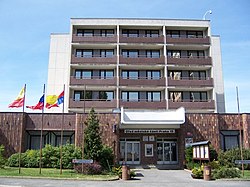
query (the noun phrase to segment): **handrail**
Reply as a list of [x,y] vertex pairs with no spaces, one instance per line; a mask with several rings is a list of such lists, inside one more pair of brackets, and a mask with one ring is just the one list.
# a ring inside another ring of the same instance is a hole
[[208,56],[166,56],[169,58],[186,58],[193,59],[191,58],[197,59],[201,58],[202,59],[207,59],[210,57]]
[[175,39],[181,38],[194,39],[202,39],[209,38],[209,36],[193,36],[192,34],[192,37],[188,35],[179,35],[178,38],[175,34],[175,37],[170,36],[172,35],[167,35],[167,38],[175,38],[173,39],[177,38]]
[[159,58],[164,57],[162,55],[156,56],[155,57],[152,55],[142,55],[132,56],[122,55],[121,53],[121,57],[126,58]]
[[173,99],[169,99],[170,101],[175,102],[210,102],[213,100],[209,99],[203,100],[199,100],[185,99],[181,99],[176,101]]
[[100,34],[86,35],[87,36],[78,34],[73,34],[74,36],[79,37],[84,37],[88,38],[88,37],[92,38],[90,37],[105,37],[103,38],[108,37],[114,37],[118,35],[112,34],[104,35]]
[[97,79],[98,81],[99,79],[102,80],[108,79],[108,80],[116,78],[114,76],[112,77],[107,77],[97,76],[83,77],[84,76],[79,77],[75,76],[71,76],[72,78],[79,79],[95,80]]
[[180,77],[179,79],[175,79],[175,78],[169,76],[168,78],[171,80],[210,80],[213,78],[209,77],[203,77],[205,78],[201,77]]
[[124,37],[125,38],[156,38],[163,37],[163,35],[157,34],[159,35],[150,34],[152,35],[142,34],[137,34],[137,37],[136,35],[130,36],[128,35],[130,34],[121,34],[120,36]]
[[113,58],[116,56],[114,55],[76,55],[75,53],[75,57],[80,58]]

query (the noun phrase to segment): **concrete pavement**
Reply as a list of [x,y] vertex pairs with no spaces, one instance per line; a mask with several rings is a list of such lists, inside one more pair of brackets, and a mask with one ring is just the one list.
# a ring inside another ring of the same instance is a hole
[[211,181],[207,181],[196,179],[191,179],[190,172],[182,170],[169,170],[147,169],[136,170],[137,175],[135,179],[126,181],[121,180],[113,181],[89,181],[67,180],[62,180],[40,179],[31,179],[9,178],[0,178],[0,187],[21,187],[19,186],[26,187],[53,187],[57,186],[64,187],[82,187],[86,186],[91,187],[96,187],[100,186],[101,187],[105,186],[112,187],[122,186],[145,187],[159,187],[163,186],[170,187],[214,187],[234,187],[232,186],[249,187],[250,185],[250,181],[227,181],[221,180]]

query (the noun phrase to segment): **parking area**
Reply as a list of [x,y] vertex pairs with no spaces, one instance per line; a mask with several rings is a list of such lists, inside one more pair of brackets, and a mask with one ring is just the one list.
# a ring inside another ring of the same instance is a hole
[[51,186],[70,187],[71,186],[78,187],[86,186],[91,187],[99,186],[101,187],[105,186],[114,187],[120,186],[147,187],[157,187],[161,186],[172,187],[179,187],[183,186],[188,187],[230,187],[234,186],[249,187],[250,185],[250,181],[221,180],[211,181],[206,181],[198,179],[194,179],[190,176],[190,172],[182,170],[169,170],[147,169],[136,170],[137,175],[134,179],[125,181],[124,180],[110,181],[90,181],[68,180],[62,180],[40,179],[35,179],[13,178],[0,178],[0,187],[35,187],[33,186],[40,187],[53,187]]

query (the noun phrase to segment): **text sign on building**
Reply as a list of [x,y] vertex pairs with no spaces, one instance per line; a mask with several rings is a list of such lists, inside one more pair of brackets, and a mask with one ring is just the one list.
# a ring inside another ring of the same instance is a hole
[[193,159],[196,160],[208,160],[210,159],[209,152],[209,141],[206,141],[202,142],[197,142],[192,144],[193,150]]
[[72,163],[77,164],[92,164],[93,162],[93,160],[92,159],[88,160],[84,159],[74,159],[73,158]]
[[145,130],[147,129],[143,130],[141,129],[137,129],[135,130],[124,130],[125,133],[175,133],[175,130],[174,129],[166,130]]

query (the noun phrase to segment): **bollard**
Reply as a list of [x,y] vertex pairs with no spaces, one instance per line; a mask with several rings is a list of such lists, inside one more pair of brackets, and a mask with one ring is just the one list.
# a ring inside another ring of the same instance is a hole
[[124,180],[128,180],[128,167],[124,165],[122,167],[122,179]]
[[207,181],[211,180],[211,166],[204,166],[203,175],[203,179]]

